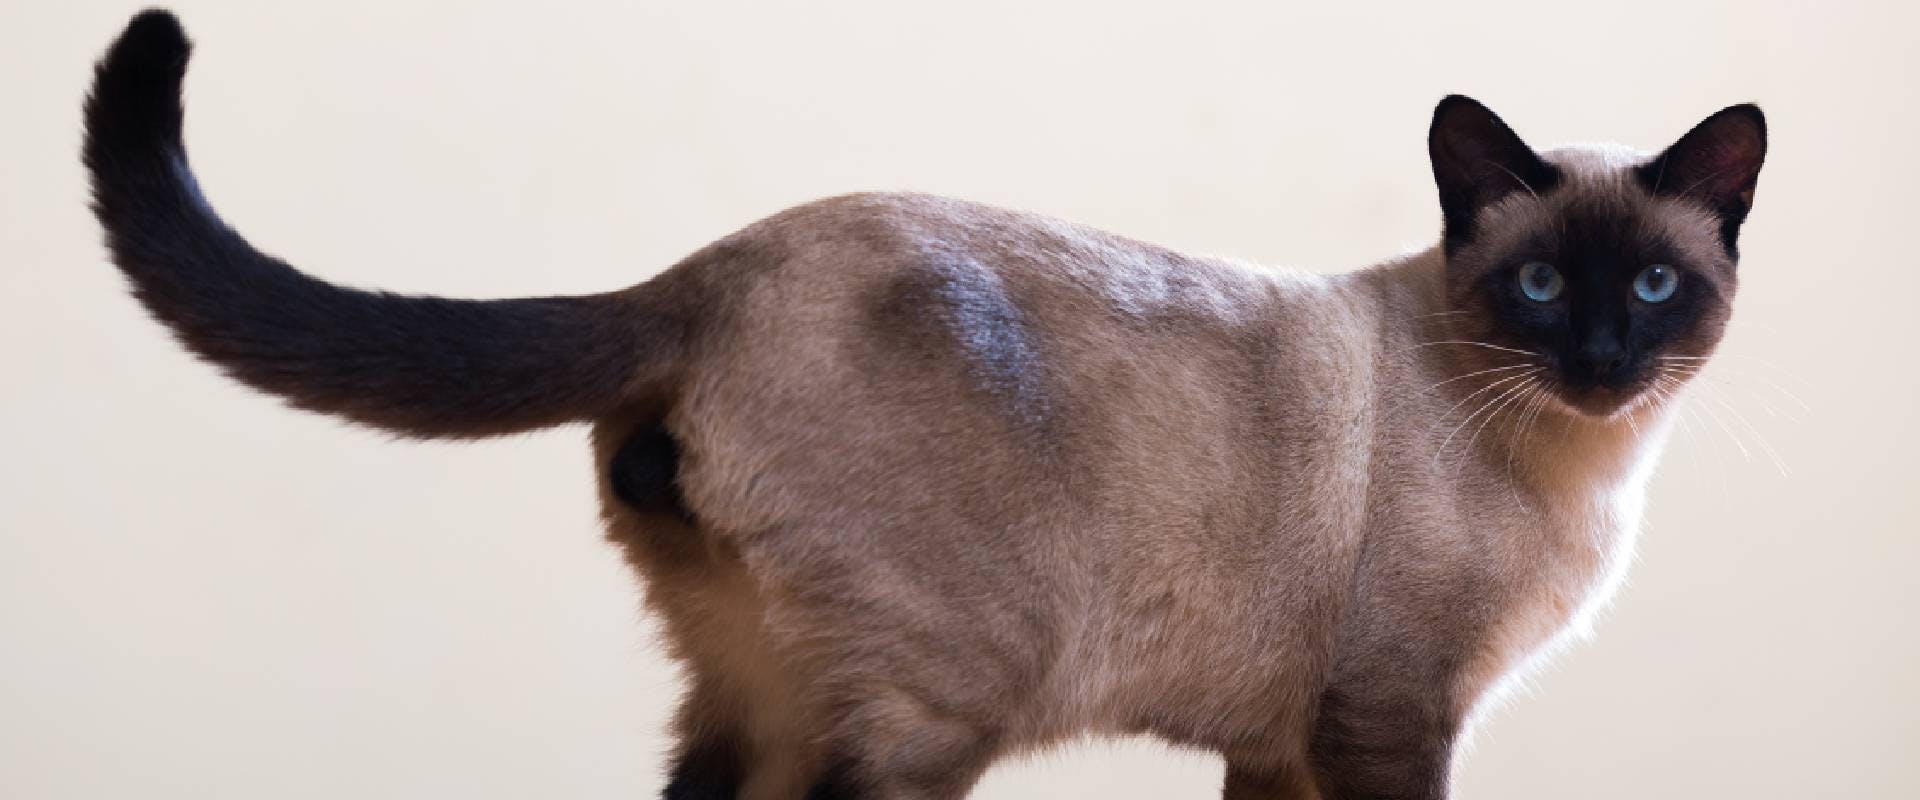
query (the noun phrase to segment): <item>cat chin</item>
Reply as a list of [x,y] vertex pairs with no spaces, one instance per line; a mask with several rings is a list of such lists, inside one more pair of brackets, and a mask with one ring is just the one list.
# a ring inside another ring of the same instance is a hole
[[1656,400],[1653,394],[1640,387],[1619,390],[1603,387],[1576,389],[1557,387],[1551,393],[1556,412],[1601,421],[1615,420],[1638,412]]

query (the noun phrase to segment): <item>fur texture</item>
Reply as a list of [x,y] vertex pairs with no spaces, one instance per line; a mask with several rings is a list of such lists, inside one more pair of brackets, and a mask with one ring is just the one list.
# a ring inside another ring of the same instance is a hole
[[[1084,734],[1147,732],[1227,758],[1226,797],[1442,798],[1460,732],[1497,686],[1566,638],[1616,586],[1631,552],[1647,477],[1667,429],[1664,357],[1705,358],[1718,340],[1735,290],[1734,244],[1765,149],[1764,120],[1750,105],[1716,114],[1660,157],[1597,147],[1536,153],[1476,101],[1443,100],[1428,137],[1444,218],[1443,246],[1343,276],[1291,274],[1180,253],[1042,217],[922,195],[852,195],[793,208],[718,241],[645,284],[593,297],[472,302],[360,292],[323,283],[256,251],[220,222],[196,190],[181,147],[179,90],[188,44],[168,14],[138,16],[102,63],[88,109],[86,153],[110,250],[142,302],[190,348],[243,382],[304,407],[413,436],[471,437],[591,420],[609,533],[627,552],[689,678],[668,798],[961,797],[995,757]],[[1659,306],[1632,299],[1634,277],[1654,261],[1679,270],[1682,301]],[[1515,272],[1528,262],[1554,263],[1568,288],[1550,301],[1516,300]],[[1583,358],[1611,347],[1604,381]]]

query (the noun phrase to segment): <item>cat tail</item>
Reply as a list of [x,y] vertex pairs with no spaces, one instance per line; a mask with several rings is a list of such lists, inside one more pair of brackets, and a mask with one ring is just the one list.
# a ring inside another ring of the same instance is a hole
[[95,213],[103,225],[112,260],[131,282],[134,295],[192,351],[246,385],[283,398],[296,407],[331,414],[405,436],[469,438],[503,434],[594,418],[657,393],[676,360],[682,326],[645,290],[614,294],[477,301],[402,295],[343,287],[314,278],[256,249],[222,222],[200,192],[183,150],[180,90],[191,46],[173,15],[153,9],[137,14],[97,67],[94,86],[85,104],[84,161],[91,174]]

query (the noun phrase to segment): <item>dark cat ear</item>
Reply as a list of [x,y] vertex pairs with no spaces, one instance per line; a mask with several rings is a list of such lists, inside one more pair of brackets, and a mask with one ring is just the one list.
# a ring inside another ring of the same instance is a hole
[[1695,199],[1713,209],[1721,219],[1721,236],[1728,253],[1734,253],[1738,231],[1751,207],[1758,176],[1766,151],[1766,123],[1760,108],[1750,103],[1728,107],[1705,119],[1655,159],[1638,168],[1638,177],[1651,193],[1662,197]]
[[1558,171],[1545,162],[1492,111],[1472,98],[1451,94],[1437,105],[1429,134],[1429,151],[1444,218],[1444,240],[1448,253],[1472,237],[1475,217],[1479,210],[1519,190],[1539,195],[1558,183]]

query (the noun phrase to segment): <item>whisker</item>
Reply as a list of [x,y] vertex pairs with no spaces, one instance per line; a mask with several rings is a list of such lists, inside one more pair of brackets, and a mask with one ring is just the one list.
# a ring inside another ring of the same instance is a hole
[[1513,375],[1503,376],[1499,378],[1457,402],[1438,418],[1442,421],[1477,396],[1491,390],[1496,387],[1525,377],[1544,368],[1536,367],[1533,371]]
[[1517,390],[1527,388],[1532,381],[1526,380],[1535,373],[1530,372],[1501,379],[1502,384],[1517,378],[1521,381],[1499,394],[1484,402],[1450,431],[1434,454],[1435,463],[1444,455],[1452,439],[1479,415]]
[[1542,382],[1537,379],[1527,386],[1528,391],[1516,394],[1510,399],[1498,405],[1484,418],[1466,443],[1465,448],[1470,450],[1480,434],[1485,431],[1494,420],[1511,407],[1517,407],[1519,402],[1532,396],[1530,392],[1538,390]]
[[1791,471],[1765,436],[1739,409],[1716,394],[1712,399],[1728,410],[1743,427],[1755,437],[1756,441],[1783,476],[1791,475]]
[[[1517,391],[1540,386],[1540,380],[1536,378],[1531,381],[1520,384],[1502,395],[1501,398],[1512,398],[1499,403],[1484,417],[1464,447],[1470,452],[1476,439],[1488,426],[1491,422],[1511,405],[1520,398]],[[1442,450],[1446,445],[1443,441]]]
[[[1788,389],[1761,376],[1735,370],[1726,375],[1718,374],[1731,368],[1719,367],[1711,371],[1704,371],[1698,368],[1677,368],[1662,366],[1661,373],[1699,381],[1720,388],[1734,389],[1744,388],[1731,379],[1735,377],[1751,380],[1759,380],[1765,388],[1780,392],[1793,405],[1798,405],[1803,413],[1811,413],[1811,408],[1802,400]],[[1805,420],[1791,409],[1776,405],[1763,392],[1749,395],[1769,417],[1784,418],[1797,424]]]
[[[1777,406],[1762,395],[1756,395],[1752,398],[1759,403],[1763,411],[1770,417],[1783,418],[1795,424],[1805,422],[1801,416],[1788,409]],[[1740,387],[1732,381],[1710,373],[1706,374],[1668,371],[1671,374],[1686,376],[1690,379],[1704,382],[1719,388],[1735,389]],[[1767,387],[1785,392],[1789,399],[1797,401],[1790,393],[1786,393],[1783,387],[1771,386]],[[1803,410],[1810,411],[1801,403]]]
[[1682,197],[1686,197],[1690,196],[1693,190],[1713,179],[1731,170],[1732,166],[1715,171],[1696,181],[1677,196]]
[[1449,383],[1488,373],[1527,368],[1534,365],[1520,364],[1503,366],[1480,370],[1444,380],[1425,388],[1422,393],[1429,392]]
[[[1716,467],[1712,472],[1715,478],[1715,483],[1723,508],[1730,505],[1725,454],[1721,448],[1716,447],[1706,452]],[[1707,426],[1702,414],[1693,406],[1697,405],[1690,403],[1682,406],[1683,420],[1690,418],[1693,423],[1703,430],[1695,439],[1696,444],[1704,442],[1706,434],[1704,430]],[[1685,430],[1692,431],[1692,426],[1688,426]]]
[[1652,191],[1657,197],[1664,181],[1665,168],[1667,164],[1667,158],[1663,155],[1660,160],[1659,168],[1656,174],[1656,180]]
[[1699,435],[1695,433],[1692,423],[1693,410],[1683,402],[1685,385],[1673,379],[1660,377],[1651,388],[1669,400],[1675,411],[1675,420],[1688,444],[1687,451],[1696,473],[1704,479],[1710,474],[1717,478],[1716,484],[1719,488],[1723,506],[1726,502],[1725,479],[1723,472],[1709,471],[1704,464],[1700,452],[1702,445]]
[[1515,473],[1515,461],[1518,450],[1522,447],[1540,413],[1551,398],[1544,382],[1539,382],[1530,397],[1529,404],[1520,414],[1520,422],[1513,436],[1508,443],[1508,457],[1507,467],[1509,492],[1517,507],[1524,512],[1531,513],[1530,508],[1520,492],[1520,485]]
[[1646,388],[1659,399],[1663,408],[1678,408],[1681,400],[1680,390],[1684,387],[1684,383],[1662,374],[1655,376],[1655,381]]
[[1680,356],[1666,355],[1656,357],[1663,360],[1703,362],[1711,360],[1725,366],[1725,359],[1735,359],[1749,362],[1757,367],[1765,367],[1773,371],[1783,378],[1790,380],[1804,388],[1813,388],[1812,384],[1801,378],[1791,370],[1768,359],[1744,353],[1721,353],[1711,356]]
[[1530,356],[1538,358],[1539,354],[1533,351],[1519,349],[1482,342],[1465,340],[1445,340],[1439,341],[1426,342],[1416,345],[1416,349],[1430,346],[1447,345],[1466,345],[1477,346],[1507,352]]
[[1723,365],[1703,366],[1692,364],[1661,365],[1662,370],[1692,370],[1691,375],[1700,375],[1712,378],[1714,372],[1725,371],[1731,374],[1760,381],[1770,388],[1780,393],[1804,411],[1811,413],[1812,409],[1808,403],[1793,391],[1757,371],[1750,372],[1736,367]]
[[1530,432],[1534,423],[1551,397],[1548,390],[1543,382],[1537,382],[1535,390],[1529,397],[1529,405],[1520,412],[1518,428],[1509,448],[1508,470],[1510,482],[1513,476],[1515,457],[1521,439],[1525,438]]
[[1502,165],[1491,160],[1483,160],[1483,163],[1491,164],[1508,175],[1525,188],[1534,199],[1538,200],[1539,197],[1537,193],[1525,180]]
[[1750,461],[1752,457],[1741,438],[1727,425],[1723,417],[1710,406],[1702,404],[1698,407],[1710,417],[1726,434],[1740,452],[1743,459]]

